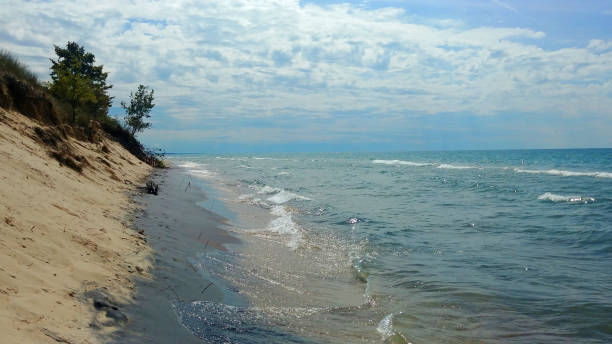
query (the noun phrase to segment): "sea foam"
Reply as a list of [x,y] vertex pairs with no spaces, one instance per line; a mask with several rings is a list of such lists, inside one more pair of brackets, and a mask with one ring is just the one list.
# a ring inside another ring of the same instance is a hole
[[569,177],[572,176],[586,176],[604,178],[612,178],[612,172],[589,172],[569,171],[553,169],[545,170],[531,170],[521,169],[515,168],[514,171],[518,173],[540,174],[544,174]]
[[189,161],[183,163],[176,166],[181,167],[189,169],[197,168],[203,166],[202,164],[197,163]]
[[284,206],[276,206],[271,209],[270,213],[277,217],[271,221],[267,229],[268,230],[276,233],[283,234],[294,234],[299,232],[294,222],[293,222],[291,214],[286,210]]
[[443,169],[471,169],[478,168],[473,166],[459,165],[445,164],[441,164],[437,167]]
[[186,169],[186,172],[191,175],[196,177],[205,178],[210,177],[214,175],[214,172],[211,171],[204,168],[207,165],[190,161],[187,161],[177,165],[179,167]]
[[558,202],[581,203],[590,203],[595,202],[595,198],[591,197],[575,196],[571,196],[554,194],[549,192],[547,192],[537,197],[540,200],[544,200],[554,202]]
[[285,191],[287,190],[282,190],[276,194],[266,199],[269,201],[278,204],[282,204],[295,199],[306,200],[310,200],[309,198],[301,196],[291,192]]
[[273,187],[266,185],[267,186],[260,187],[257,193],[260,194],[273,195],[266,200],[275,204],[282,204],[295,199],[304,200],[310,200],[309,198],[302,196],[296,194],[285,190],[281,188]]
[[274,206],[270,211],[272,215],[277,217],[271,221],[266,230],[271,232],[290,236],[290,240],[287,244],[287,246],[294,249],[297,248],[302,237],[301,231],[295,223],[292,218],[291,213],[286,210],[284,206],[280,205],[278,206]]
[[195,176],[196,177],[211,177],[214,173],[211,171],[204,169],[190,169],[186,171],[191,175]]
[[[272,219],[266,227],[262,229],[245,229],[244,232],[255,235],[267,237],[274,240],[278,240],[278,236],[283,237],[282,242],[284,242],[287,247],[294,249],[298,248],[303,236],[302,231],[299,227],[293,220],[292,214],[282,205],[275,205],[270,208],[270,213],[273,217]],[[271,236],[270,234],[275,234]]]

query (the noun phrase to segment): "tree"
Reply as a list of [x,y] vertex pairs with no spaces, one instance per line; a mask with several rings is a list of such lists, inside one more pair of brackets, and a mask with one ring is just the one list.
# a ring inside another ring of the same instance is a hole
[[135,94],[130,91],[130,103],[128,106],[123,100],[120,105],[126,110],[125,122],[130,129],[132,135],[145,129],[150,127],[151,123],[144,122],[144,118],[150,118],[150,113],[155,104],[153,103],[154,95],[154,90],[152,89],[148,91],[149,87],[141,84]]
[[72,72],[66,68],[57,68],[56,73],[56,78],[50,86],[51,92],[57,97],[64,100],[70,104],[72,112],[72,122],[76,122],[76,110],[79,106],[88,102],[96,102],[94,91],[87,79],[80,75]]
[[[102,64],[98,66],[94,65],[95,57],[92,53],[85,52],[84,47],[80,46],[75,42],[68,42],[65,49],[54,45],[58,60],[50,59],[52,63],[51,72],[52,83],[50,89],[54,89],[53,85],[59,82],[76,82],[81,84],[67,88],[68,93],[60,94],[54,94],[61,99],[67,101],[71,104],[73,112],[73,122],[75,114],[75,105],[80,108],[97,117],[106,116],[113,100],[108,94],[108,90],[113,86],[105,84],[108,73],[104,72]],[[86,83],[94,97],[87,97],[83,98],[69,93],[71,89],[74,90],[82,90]],[[75,104],[74,99],[79,99]],[[64,87],[58,87],[62,89],[67,89]]]

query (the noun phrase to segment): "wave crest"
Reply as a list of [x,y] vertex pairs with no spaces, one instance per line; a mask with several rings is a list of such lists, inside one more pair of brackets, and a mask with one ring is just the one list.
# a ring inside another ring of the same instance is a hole
[[537,197],[540,200],[544,200],[553,202],[557,203],[558,202],[581,203],[590,203],[595,202],[595,198],[591,197],[575,196],[571,196],[554,194],[549,192],[547,192]]
[[421,163],[408,161],[398,160],[373,160],[372,163],[375,164],[396,165],[404,165],[420,167],[421,166],[430,166],[434,164],[430,163]]
[[191,161],[187,161],[180,164],[177,164],[178,167],[181,167],[189,169],[196,168],[203,166],[202,164],[196,163]]
[[545,174],[552,175],[569,177],[570,176],[586,176],[604,178],[612,178],[612,172],[588,172],[570,171],[553,169],[547,170],[531,170],[521,169],[515,168],[514,171],[518,173],[541,174]]
[[443,169],[474,169],[478,167],[463,165],[459,165],[445,164],[441,164],[437,167]]
[[377,327],[377,330],[381,335],[384,343],[392,343],[411,344],[404,336],[393,329],[393,318],[394,314],[389,314],[383,318],[379,323]]

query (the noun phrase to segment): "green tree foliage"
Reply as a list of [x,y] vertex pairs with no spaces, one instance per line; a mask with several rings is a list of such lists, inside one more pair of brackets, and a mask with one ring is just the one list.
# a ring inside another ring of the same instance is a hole
[[[84,47],[80,46],[75,42],[68,42],[65,48],[55,46],[55,52],[58,57],[57,60],[50,59],[52,63],[51,72],[52,83],[50,87],[55,96],[70,103],[72,107],[73,119],[77,108],[97,118],[102,118],[107,115],[112,102],[112,97],[108,96],[108,91],[113,85],[107,85],[106,80],[108,73],[104,72],[102,64],[98,66],[94,65],[95,57],[92,53],[85,52]],[[71,82],[76,83],[70,87],[63,86],[58,85],[54,87],[54,84]],[[60,90],[65,93],[55,93],[54,89],[59,91]],[[70,94],[71,90],[80,94]],[[83,90],[88,87],[89,91]]]
[[96,102],[96,99],[94,91],[88,79],[81,75],[72,72],[63,66],[53,71],[56,73],[54,82],[50,86],[50,90],[54,95],[70,104],[72,112],[72,122],[74,123],[76,119],[76,109],[83,104]]
[[150,118],[150,113],[155,104],[153,103],[154,95],[154,90],[152,89],[148,91],[149,87],[140,84],[135,94],[131,91],[130,96],[130,103],[126,104],[123,100],[120,105],[126,110],[125,122],[130,129],[132,135],[145,129],[150,127],[151,123],[144,122],[144,118]]

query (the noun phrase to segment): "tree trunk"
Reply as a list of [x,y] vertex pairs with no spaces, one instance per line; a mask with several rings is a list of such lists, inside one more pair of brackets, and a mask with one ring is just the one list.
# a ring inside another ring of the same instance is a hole
[[76,116],[75,109],[76,104],[74,102],[71,104],[72,110],[72,123],[74,124],[76,120]]
[[72,98],[71,102],[72,112],[72,123],[74,124],[76,121],[76,116],[75,109],[77,101],[74,99],[76,90],[76,86],[74,81],[73,81],[71,86],[72,92]]

